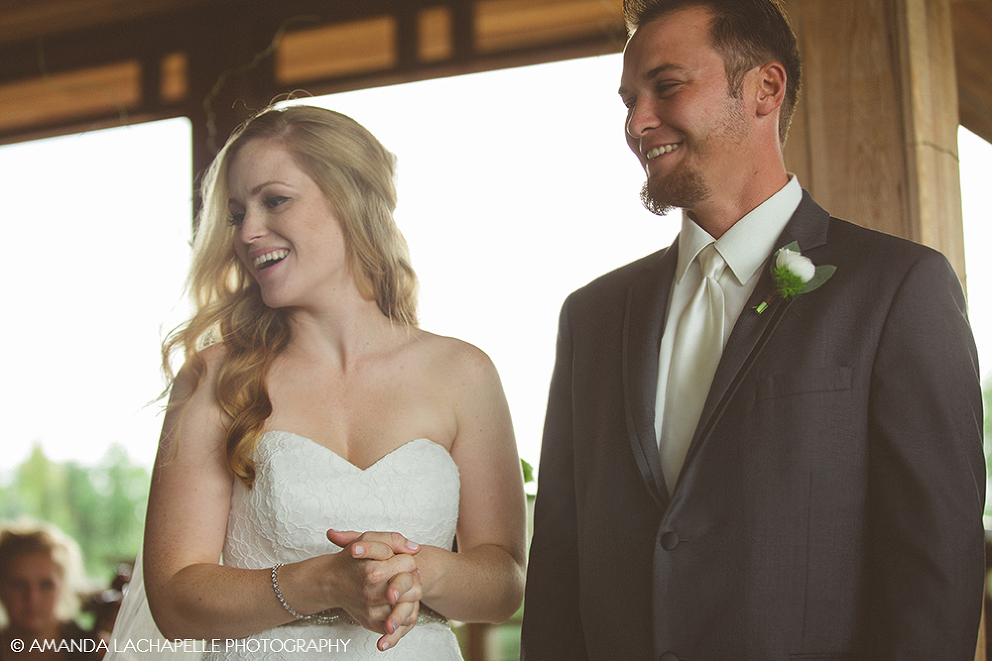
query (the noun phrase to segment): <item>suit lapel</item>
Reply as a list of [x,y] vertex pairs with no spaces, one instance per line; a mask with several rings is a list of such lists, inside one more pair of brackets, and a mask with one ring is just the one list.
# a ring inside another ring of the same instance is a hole
[[660,458],[655,431],[655,403],[657,391],[659,350],[678,253],[676,240],[628,289],[625,310],[622,351],[622,373],[626,424],[632,451],[645,484],[660,507],[665,508],[669,500],[668,491],[661,468]]
[[[748,373],[792,303],[776,298],[761,315],[753,311],[774,288],[770,271],[771,255],[762,267],[761,275],[731,334],[719,364],[684,464],[689,463],[714,426],[742,380]],[[772,254],[795,240],[805,255],[826,243],[829,214],[813,201],[805,190],[801,203],[778,239]]]

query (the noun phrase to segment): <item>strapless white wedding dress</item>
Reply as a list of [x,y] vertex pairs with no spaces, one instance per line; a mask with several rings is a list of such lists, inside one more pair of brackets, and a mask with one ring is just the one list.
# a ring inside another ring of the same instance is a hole
[[[224,565],[241,568],[263,569],[341,550],[326,539],[326,529],[396,532],[420,544],[452,549],[458,514],[460,480],[457,466],[445,448],[427,439],[411,440],[363,471],[332,451],[308,439],[289,432],[275,431],[263,434],[256,452],[256,481],[250,490],[235,480],[223,558]],[[345,615],[330,624],[298,622],[271,629],[241,640],[198,641],[175,651],[149,655],[139,644],[161,637],[151,620],[140,581],[126,597],[121,611],[127,622],[118,621],[106,661],[158,658],[213,661],[257,661],[268,660],[305,661],[327,660],[462,661],[458,644],[446,620],[422,611],[416,626],[391,649],[381,653],[375,645],[380,635],[366,630]]]
[[[460,481],[457,467],[446,449],[428,439],[411,440],[363,471],[332,451],[308,439],[289,432],[275,431],[263,434],[256,455],[256,478],[252,490],[235,481],[224,552],[224,565],[252,569],[268,568],[279,562],[286,564],[341,550],[326,539],[326,530],[395,531],[420,544],[452,549],[458,514]],[[461,660],[456,639],[445,621],[423,614],[415,627],[392,648],[383,653],[375,646],[380,635],[366,630],[346,616],[332,624],[295,623],[262,632],[218,652],[208,652],[204,661],[283,659],[287,661],[385,659],[420,661]]]

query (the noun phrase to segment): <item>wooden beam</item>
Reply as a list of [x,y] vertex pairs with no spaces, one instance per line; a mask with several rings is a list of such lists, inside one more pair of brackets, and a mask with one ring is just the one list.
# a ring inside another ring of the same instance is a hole
[[987,0],[950,0],[954,28],[955,56],[961,124],[988,142],[992,142],[992,3]]
[[964,254],[957,149],[958,106],[954,72],[954,54],[949,0],[788,0],[786,6],[798,36],[804,60],[804,92],[786,148],[787,164],[820,203],[833,214],[859,224],[930,245],[944,253],[964,282]]
[[959,118],[951,11],[948,0],[899,0],[896,6],[899,13],[901,79],[909,206],[914,233],[920,242],[940,250],[952,261],[963,283],[965,275],[959,159],[957,141]]
[[[99,11],[99,20],[80,22],[86,26],[66,33],[50,32],[33,39],[0,36],[0,114],[11,121],[0,121],[0,143],[15,142],[36,135],[65,133],[83,121],[98,125],[115,125],[120,115],[115,107],[41,99],[28,103],[22,89],[44,90],[51,76],[85,76],[88,68],[97,73],[123,62],[140,62],[139,83],[128,110],[134,115],[187,116],[196,123],[204,100],[224,73],[223,91],[233,89],[231,75],[242,78],[242,95],[257,101],[300,89],[315,93],[400,82],[619,51],[624,41],[619,0],[365,0],[361,3],[318,0],[283,0],[273,3],[250,0],[128,0],[116,21]],[[15,0],[14,11],[0,18],[27,35],[43,16],[76,0]],[[256,62],[285,28],[284,44]],[[80,6],[101,5],[101,0],[80,0]],[[376,28],[387,23],[384,39]]]

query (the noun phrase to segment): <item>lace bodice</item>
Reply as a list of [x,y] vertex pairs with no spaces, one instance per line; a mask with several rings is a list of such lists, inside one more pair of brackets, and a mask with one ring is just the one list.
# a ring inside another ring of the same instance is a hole
[[[224,565],[258,570],[341,550],[326,539],[326,529],[365,531],[397,531],[415,542],[451,549],[458,515],[460,481],[457,467],[445,448],[425,438],[405,443],[363,471],[318,443],[290,432],[274,431],[264,433],[256,453],[256,478],[252,490],[235,481],[224,551]],[[326,625],[288,625],[257,634],[236,650],[207,655],[206,659],[288,659],[302,661],[313,659],[405,659],[416,661],[460,659],[456,641],[446,623],[423,620],[394,647],[383,654],[374,647],[379,636],[347,621]],[[301,639],[316,641],[316,645],[299,645]],[[272,643],[277,639],[293,644]]]

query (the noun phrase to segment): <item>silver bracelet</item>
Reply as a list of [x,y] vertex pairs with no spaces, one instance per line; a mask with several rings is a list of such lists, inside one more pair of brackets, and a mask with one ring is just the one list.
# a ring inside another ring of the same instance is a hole
[[335,622],[341,619],[341,615],[337,614],[325,616],[320,613],[305,615],[301,614],[292,608],[285,600],[282,594],[278,582],[277,571],[284,563],[276,563],[271,570],[271,579],[274,592],[277,598],[280,603],[288,613],[298,620],[302,620],[314,622]]

